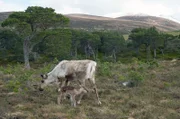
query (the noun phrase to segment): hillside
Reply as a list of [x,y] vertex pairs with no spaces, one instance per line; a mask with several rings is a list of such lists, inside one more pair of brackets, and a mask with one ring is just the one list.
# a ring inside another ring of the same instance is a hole
[[[123,33],[128,33],[134,28],[141,27],[145,28],[153,26],[157,27],[159,30],[164,31],[173,31],[180,30],[180,24],[170,20],[164,18],[151,16],[124,16],[116,18],[111,18],[99,16],[83,14],[68,14],[64,16],[68,16],[66,17],[70,18],[70,27],[73,28],[77,29],[96,30],[117,30]],[[7,19],[8,15],[12,12],[3,12],[5,13],[0,13],[0,22],[2,22],[6,17]]]
[[123,17],[119,17],[115,19],[122,20],[129,20],[133,22],[133,21],[146,23],[150,25],[158,27],[160,30],[165,30],[165,29],[169,31],[179,29],[180,24],[171,20],[159,17],[151,16],[121,16]]
[[13,13],[11,12],[0,12],[0,23],[4,20],[9,16],[9,14]]
[[71,21],[70,26],[73,28],[91,29],[104,30],[102,29],[114,30],[118,30],[124,33],[126,33],[130,32],[133,28],[142,27],[147,27],[156,26],[159,30],[164,31],[172,31],[179,30],[180,28],[180,24],[170,20],[163,18],[151,16],[126,16],[115,18],[110,18],[106,17],[96,16],[81,14],[71,14],[69,15],[65,15],[71,19]]

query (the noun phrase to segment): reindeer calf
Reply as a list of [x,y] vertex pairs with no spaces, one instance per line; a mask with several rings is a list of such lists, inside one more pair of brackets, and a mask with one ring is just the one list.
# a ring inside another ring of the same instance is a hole
[[60,95],[58,97],[58,103],[59,105],[62,100],[62,97],[66,96],[64,95],[69,95],[70,97],[71,102],[71,106],[77,107],[76,106],[76,96],[79,96],[79,99],[77,103],[80,104],[81,99],[83,96],[83,95],[87,93],[87,89],[86,91],[83,87],[81,87],[78,89],[74,88],[76,87],[69,86],[65,86],[61,88],[60,91]]

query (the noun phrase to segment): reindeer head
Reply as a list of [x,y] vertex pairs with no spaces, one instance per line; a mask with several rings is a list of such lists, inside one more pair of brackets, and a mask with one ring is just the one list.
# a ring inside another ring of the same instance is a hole
[[43,74],[41,74],[42,79],[40,83],[39,90],[42,91],[45,89],[43,88],[50,84],[55,83],[57,80],[57,78],[55,78],[51,75]]

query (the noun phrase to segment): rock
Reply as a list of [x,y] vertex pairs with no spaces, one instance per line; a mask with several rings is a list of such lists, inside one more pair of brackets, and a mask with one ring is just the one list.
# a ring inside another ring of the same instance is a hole
[[171,60],[171,62],[176,62],[177,60],[178,59],[175,59]]
[[134,87],[135,86],[135,82],[131,81],[125,81],[127,82],[122,82],[122,85],[128,87]]

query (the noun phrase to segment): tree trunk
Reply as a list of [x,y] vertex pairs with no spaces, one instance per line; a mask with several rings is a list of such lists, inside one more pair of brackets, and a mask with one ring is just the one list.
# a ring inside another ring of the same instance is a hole
[[71,52],[71,56],[76,59],[77,59],[78,52],[77,49],[78,45],[76,40],[73,39],[72,42],[71,47],[72,45]]
[[136,55],[139,56],[139,47],[137,47],[136,50]]
[[115,63],[117,61],[116,56],[116,52],[114,48],[113,51],[113,59]]
[[164,57],[164,49],[161,49],[161,52]]
[[93,59],[96,60],[96,56],[93,50],[93,54],[91,55],[93,55]]
[[95,60],[97,60],[98,56],[99,52],[98,54],[98,47],[95,51]]
[[146,47],[146,54],[147,56],[146,55],[148,61],[150,58],[150,45],[149,45],[147,46]]
[[77,55],[78,55],[77,51],[77,47],[75,47],[75,57],[77,60]]
[[156,59],[157,53],[156,54],[156,49],[154,49],[154,59]]
[[84,47],[84,53],[85,51],[86,58],[90,58],[89,57],[87,46]]
[[30,44],[29,39],[25,39],[23,45],[24,59],[25,67],[26,69],[30,69],[29,56],[29,42]]

